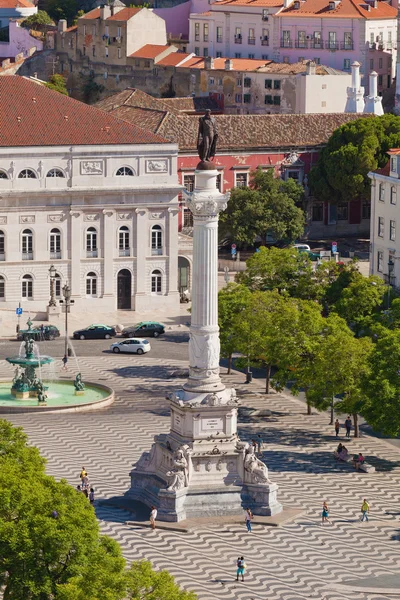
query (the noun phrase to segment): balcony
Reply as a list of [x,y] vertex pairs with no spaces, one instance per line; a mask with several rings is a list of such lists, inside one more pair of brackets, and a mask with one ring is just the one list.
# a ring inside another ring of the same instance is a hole
[[267,39],[262,39],[261,41],[261,45],[264,46],[269,46],[269,40]]
[[86,255],[87,258],[97,258],[98,256],[98,250],[96,249],[92,250],[87,250]]
[[130,248],[120,248],[119,251],[119,256],[122,257],[130,256]]
[[234,39],[234,43],[238,44],[242,44],[242,37],[240,36],[235,36]]
[[310,46],[314,49],[323,49],[323,46],[324,42],[320,39],[314,39],[313,41],[312,39]]
[[352,41],[350,42],[341,42],[340,44],[340,48],[343,50],[352,50],[354,49],[354,45]]
[[309,44],[307,41],[296,41],[295,44],[295,48],[308,48]]
[[54,252],[50,252],[50,260],[59,259],[61,259],[61,251],[58,251]]
[[325,43],[325,48],[329,50],[334,51],[339,49],[339,43],[334,41],[329,41]]
[[153,247],[151,252],[153,256],[156,255],[162,255],[163,251],[164,250],[160,247],[161,248],[155,248]]
[[22,260],[33,260],[33,252],[23,252],[22,255]]
[[248,44],[251,45],[255,45],[255,38],[253,37],[249,37],[248,40]]
[[283,48],[292,48],[293,46],[293,42],[290,40],[282,39],[280,42],[280,47]]

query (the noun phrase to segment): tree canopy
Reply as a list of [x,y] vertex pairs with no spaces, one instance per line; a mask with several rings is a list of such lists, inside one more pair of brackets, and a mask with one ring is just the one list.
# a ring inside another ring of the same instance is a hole
[[68,91],[66,85],[66,81],[64,77],[60,74],[55,74],[50,77],[50,78],[46,85],[48,88],[68,96]]
[[370,198],[370,181],[367,176],[368,172],[384,166],[388,159],[386,154],[389,149],[400,145],[400,118],[392,114],[386,114],[379,117],[361,118],[343,125],[333,132],[326,146],[322,149],[316,166],[311,170],[309,180],[312,193],[319,199],[331,202],[339,202],[363,198]]
[[52,25],[53,21],[47,12],[42,10],[38,10],[37,13],[31,15],[25,19],[21,23],[21,27],[40,31],[44,29],[48,25]]
[[220,217],[220,237],[232,239],[239,247],[247,244],[252,245],[258,238],[264,244],[269,233],[277,240],[286,240],[290,242],[303,235],[305,222],[303,210],[298,206],[303,198],[303,187],[291,179],[286,182],[274,176],[273,170],[264,171],[258,169],[252,175],[249,188],[234,188],[231,192],[231,196],[227,209]]
[[71,26],[80,8],[79,4],[77,0],[47,0],[46,7],[47,11],[51,18],[57,21],[61,19],[66,19],[69,26]]

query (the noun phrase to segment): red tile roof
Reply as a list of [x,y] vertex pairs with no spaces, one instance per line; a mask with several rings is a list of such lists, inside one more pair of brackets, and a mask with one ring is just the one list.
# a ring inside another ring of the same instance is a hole
[[253,7],[253,6],[258,7],[276,7],[283,6],[283,0],[219,0],[212,3],[212,6],[228,5],[233,6],[238,5],[236,6],[241,6],[245,5]]
[[[157,62],[157,66],[186,66],[186,61],[191,55],[186,53],[176,52],[172,52],[172,53],[163,58]],[[180,63],[185,63],[181,65]]]
[[163,45],[147,44],[136,51],[129,56],[139,58],[151,59],[155,59],[159,55],[167,50],[172,47],[168,45]]
[[11,8],[16,8],[20,7],[29,8],[34,8],[35,6],[33,3],[28,0],[0,0],[0,9]]
[[302,0],[300,4],[299,8],[295,10],[293,2],[288,8],[279,11],[278,16],[281,17],[291,16],[302,17],[308,17],[313,16],[321,18],[336,18],[381,19],[393,19],[397,18],[397,8],[393,7],[382,0],[377,0],[376,9],[372,3],[371,5],[365,0],[341,0],[335,9],[330,10],[329,5],[329,0]]
[[95,19],[100,18],[100,8],[97,8],[87,13],[78,18],[81,19]]
[[[232,62],[234,71],[254,71],[261,67],[264,67],[266,63],[271,61],[253,59],[237,58],[229,58]],[[226,58],[214,58],[214,69],[224,70]],[[197,61],[190,65],[191,68],[196,68],[203,69],[205,59],[202,57],[197,57]],[[189,66],[186,62],[184,66]]]
[[96,107],[90,106],[49,89],[44,86],[17,75],[0,77],[0,113],[2,117],[0,121],[0,147],[24,146],[97,145],[132,144],[158,144],[165,143],[166,139],[150,131],[118,119]]
[[[384,167],[377,169],[374,171],[373,171],[374,173],[386,176],[389,176],[390,174],[390,160],[389,160]],[[399,153],[400,155],[400,150]],[[390,152],[389,153],[390,155]]]
[[390,149],[387,153],[387,154],[392,155],[400,155],[400,148],[394,148]]
[[[119,11],[115,14],[107,17],[106,21],[127,21],[143,9],[141,8],[128,8],[128,7]],[[100,18],[100,8],[97,8],[83,15],[80,19],[95,19]]]

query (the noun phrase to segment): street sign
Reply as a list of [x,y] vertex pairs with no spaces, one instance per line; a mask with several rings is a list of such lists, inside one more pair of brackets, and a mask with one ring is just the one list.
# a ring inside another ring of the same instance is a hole
[[332,242],[332,253],[336,253],[337,251],[337,242]]
[[231,248],[231,252],[232,256],[236,255],[236,248]]
[[236,246],[237,248],[236,244],[233,243],[231,246],[232,251],[233,250],[236,250]]
[[23,310],[21,307],[19,307],[17,308],[16,309],[16,315],[20,316],[21,314],[22,316]]

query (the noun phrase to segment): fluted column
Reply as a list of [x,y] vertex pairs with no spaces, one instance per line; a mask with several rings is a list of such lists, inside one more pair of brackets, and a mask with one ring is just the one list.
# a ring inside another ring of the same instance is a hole
[[189,349],[189,378],[184,387],[185,391],[198,392],[220,391],[225,388],[220,379],[219,370],[220,346],[218,320],[218,216],[220,211],[225,210],[230,194],[222,194],[217,190],[216,183],[218,172],[215,170],[195,171],[196,183],[194,191],[186,194],[187,205],[193,214],[193,268],[192,291],[192,306]]

